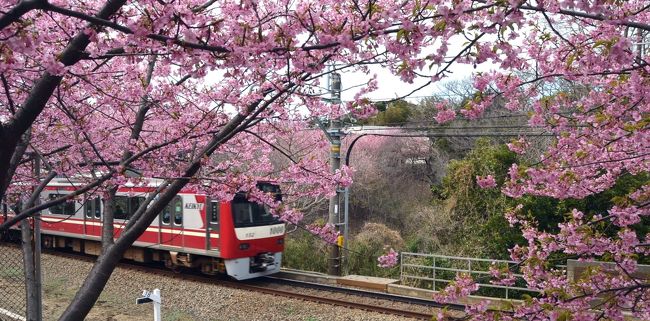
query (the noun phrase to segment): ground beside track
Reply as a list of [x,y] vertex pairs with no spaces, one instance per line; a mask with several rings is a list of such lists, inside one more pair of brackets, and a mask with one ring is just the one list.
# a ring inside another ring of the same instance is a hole
[[[87,319],[94,321],[153,320],[151,305],[136,305],[135,300],[144,289],[160,288],[163,296],[163,319],[168,321],[177,320],[298,320],[302,321],[349,320],[412,320],[406,318],[292,299],[274,297],[269,295],[223,287],[216,284],[210,284],[179,279],[118,267]],[[44,320],[55,320],[63,311],[81,285],[91,266],[90,262],[46,254],[42,255],[44,303]],[[16,255],[21,255],[17,247],[0,245],[0,251],[14,251]]]

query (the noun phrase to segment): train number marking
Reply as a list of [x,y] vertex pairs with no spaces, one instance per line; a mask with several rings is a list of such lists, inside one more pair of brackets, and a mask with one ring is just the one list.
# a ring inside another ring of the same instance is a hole
[[270,234],[273,235],[278,234],[282,234],[284,231],[284,226],[278,226],[276,227],[271,227],[270,230]]

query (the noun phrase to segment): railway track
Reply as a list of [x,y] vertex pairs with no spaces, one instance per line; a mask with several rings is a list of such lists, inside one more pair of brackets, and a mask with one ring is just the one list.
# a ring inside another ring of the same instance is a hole
[[258,279],[265,280],[269,280],[276,283],[280,283],[300,287],[305,287],[327,291],[360,296],[369,297],[377,299],[399,302],[416,305],[420,305],[429,307],[436,308],[460,311],[465,311],[466,306],[459,304],[445,304],[430,300],[413,297],[404,296],[380,292],[351,288],[316,283],[280,278],[272,276],[267,276]]
[[[192,270],[183,270],[182,273],[175,272],[161,266],[156,266],[123,260],[118,266],[125,269],[165,275],[167,277],[211,284],[237,289],[250,291],[283,297],[350,308],[423,320],[431,320],[437,311],[435,309],[464,310],[464,305],[455,305],[441,304],[434,301],[370,291],[300,281],[271,277],[265,277],[250,281],[234,281],[224,277],[207,276]],[[327,296],[304,293],[306,290],[316,290],[343,294],[351,296],[370,298],[377,300],[391,301],[430,308],[430,312],[420,312],[407,309],[401,309],[373,304],[356,302],[352,299],[331,298]],[[94,257],[89,255],[77,253],[45,250],[46,253],[78,260],[94,261]],[[290,286],[295,290],[289,290],[273,288],[271,284],[280,284]]]
[[287,291],[249,284],[235,283],[232,286],[239,289],[248,290],[273,295],[277,295],[285,297],[333,305],[342,306],[350,308],[382,313],[423,320],[431,320],[434,314],[432,313],[424,313],[375,305],[355,302],[348,300],[337,299],[301,293],[297,293],[293,291]]
[[[128,262],[120,265],[122,268],[132,269],[150,273],[154,272],[159,274],[163,274],[169,277],[206,283],[215,284],[226,287],[289,298],[357,309],[393,315],[422,320],[431,320],[435,313],[425,313],[403,309],[399,309],[371,304],[362,303],[344,299],[331,298],[320,295],[307,294],[300,291],[288,290],[272,288],[256,280],[246,282],[238,281],[233,281],[227,278],[202,275],[193,271],[183,271],[183,273],[179,273],[162,268],[152,267]],[[309,288],[323,290],[328,290],[332,292],[346,292],[346,294],[362,296],[371,296],[364,293],[368,291],[341,290],[337,287],[329,287],[318,284],[303,283],[296,289],[302,289]],[[277,279],[265,278],[265,281],[280,282],[288,284],[293,282],[282,279]]]

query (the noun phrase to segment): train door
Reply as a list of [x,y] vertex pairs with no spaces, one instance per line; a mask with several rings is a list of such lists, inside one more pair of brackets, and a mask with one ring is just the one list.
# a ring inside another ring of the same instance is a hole
[[159,225],[160,245],[166,246],[183,247],[183,204],[181,196],[176,196],[163,210],[159,217]]
[[102,203],[100,197],[96,197],[87,199],[83,205],[84,219],[84,234],[88,236],[100,237],[102,229],[101,226],[101,209]]
[[220,204],[218,201],[211,201],[208,197],[207,202],[206,221],[206,250],[214,250],[218,249],[219,228]]

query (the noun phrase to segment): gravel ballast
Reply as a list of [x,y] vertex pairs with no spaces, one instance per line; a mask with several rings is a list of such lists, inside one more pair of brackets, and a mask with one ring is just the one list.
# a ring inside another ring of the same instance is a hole
[[[106,287],[87,319],[101,321],[116,320],[153,320],[152,305],[136,305],[135,300],[145,290],[161,289],[163,301],[162,312],[164,320],[299,320],[303,321],[332,320],[413,320],[406,318],[287,298],[224,287],[219,285],[168,277],[126,268],[117,267]],[[42,259],[44,303],[44,320],[56,320],[74,296],[92,266],[91,262],[47,254],[43,254]],[[16,251],[16,255],[21,255],[17,247],[0,245],[0,251]]]

